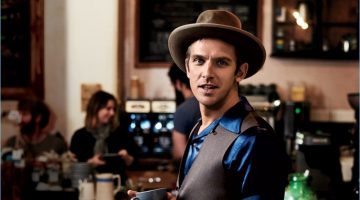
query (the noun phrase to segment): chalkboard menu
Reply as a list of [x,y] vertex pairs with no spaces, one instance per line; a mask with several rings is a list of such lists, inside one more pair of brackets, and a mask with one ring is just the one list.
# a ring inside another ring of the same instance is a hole
[[24,95],[33,94],[42,97],[43,95],[43,0],[2,0],[1,3],[1,89],[2,87],[1,94],[2,99],[16,99]]
[[168,51],[167,41],[172,30],[182,25],[195,22],[198,15],[203,11],[209,9],[221,9],[228,10],[236,14],[241,19],[243,28],[257,36],[257,28],[258,0],[140,0],[139,45],[138,62],[171,62],[172,60]]
[[26,86],[30,84],[30,35],[28,34],[30,31],[30,5],[29,1],[25,0],[19,1],[2,1],[1,6],[1,23],[2,27],[1,32],[1,81],[2,87],[21,87]]

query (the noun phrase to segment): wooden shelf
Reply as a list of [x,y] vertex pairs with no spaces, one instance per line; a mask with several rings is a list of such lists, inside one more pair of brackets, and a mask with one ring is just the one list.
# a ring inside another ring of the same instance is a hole
[[337,51],[330,51],[326,52],[318,51],[295,51],[293,52],[274,52],[269,56],[276,58],[292,58],[313,59],[340,60],[357,60],[359,59],[359,55],[358,51],[346,52],[348,53]]
[[308,28],[302,28],[296,23],[292,13],[298,9],[300,1],[294,0],[274,0],[273,33],[273,46],[271,56],[281,58],[303,58],[316,59],[349,60],[359,59],[358,51],[359,49],[359,41],[358,33],[359,29],[358,18],[358,0],[345,0],[341,3],[334,0],[315,0],[301,1],[303,10],[303,14],[307,18],[304,20],[308,23]]

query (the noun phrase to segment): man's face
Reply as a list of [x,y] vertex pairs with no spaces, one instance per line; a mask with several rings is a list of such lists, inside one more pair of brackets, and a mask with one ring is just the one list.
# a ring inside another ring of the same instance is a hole
[[32,117],[32,115],[30,111],[19,111],[21,116],[21,120],[19,125],[20,127],[20,131],[21,133],[26,135],[30,135],[34,133],[36,129],[36,121],[34,117]]
[[247,65],[246,63],[241,66],[239,72],[236,74],[236,60],[235,47],[218,39],[202,39],[194,42],[189,48],[189,56],[186,62],[187,75],[190,81],[191,88],[195,96],[201,104],[206,106],[208,108],[218,109],[224,105],[232,105],[239,100],[237,89],[237,83],[245,77],[247,70]]

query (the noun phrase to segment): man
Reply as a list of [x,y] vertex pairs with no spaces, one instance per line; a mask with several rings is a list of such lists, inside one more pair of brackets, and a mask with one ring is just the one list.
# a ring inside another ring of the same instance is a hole
[[12,158],[17,159],[23,158],[32,160],[43,153],[53,151],[56,153],[61,154],[67,151],[67,145],[64,140],[59,137],[55,135],[50,134],[50,128],[47,126],[54,126],[49,123],[51,112],[49,108],[42,100],[36,99],[31,98],[31,99],[20,100],[18,104],[18,111],[20,115],[20,123],[19,121],[20,134],[10,137],[6,142],[4,146],[12,148],[16,153],[12,156],[17,155],[18,158]]
[[[241,23],[237,16],[227,11],[219,10],[207,10],[200,14],[196,23],[184,25],[175,29],[169,36],[169,50],[174,61],[182,70],[186,71],[194,95],[199,102],[201,114],[201,120],[195,127],[190,136],[180,168],[177,187],[178,191],[177,199],[195,199],[199,200],[226,199],[283,199],[289,167],[289,162],[281,141],[268,123],[258,116],[245,98],[238,95],[238,82],[250,77],[260,70],[265,60],[266,54],[264,48],[259,39],[241,28]],[[130,190],[129,195],[134,195]]]
[[176,66],[176,64],[172,64],[169,70],[168,75],[174,87],[176,95],[176,99],[178,106],[174,115],[174,126],[172,134],[172,153],[174,161],[178,163],[182,157],[185,149],[188,137],[192,129],[197,122],[201,117],[199,108],[199,104],[192,92],[190,86],[189,80],[185,73]]

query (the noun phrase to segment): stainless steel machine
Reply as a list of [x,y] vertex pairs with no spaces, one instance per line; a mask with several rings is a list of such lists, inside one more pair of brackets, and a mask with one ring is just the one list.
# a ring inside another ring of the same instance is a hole
[[128,132],[137,144],[139,148],[139,156],[145,158],[156,157],[167,158],[171,158],[171,150],[172,146],[171,139],[171,135],[173,128],[173,123],[174,113],[176,109],[176,105],[175,101],[171,100],[128,100],[125,105],[126,119],[126,125],[128,128]]

